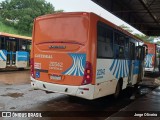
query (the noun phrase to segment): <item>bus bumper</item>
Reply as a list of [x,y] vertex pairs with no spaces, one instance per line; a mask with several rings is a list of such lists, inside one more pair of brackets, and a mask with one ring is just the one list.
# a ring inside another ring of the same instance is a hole
[[87,85],[76,86],[64,85],[49,83],[37,80],[31,77],[31,87],[35,89],[38,89],[50,92],[55,92],[59,93],[66,94],[73,96],[75,96],[91,100],[95,98],[93,98],[94,92],[94,85],[89,84]]
[[154,68],[145,68],[145,72],[154,72]]

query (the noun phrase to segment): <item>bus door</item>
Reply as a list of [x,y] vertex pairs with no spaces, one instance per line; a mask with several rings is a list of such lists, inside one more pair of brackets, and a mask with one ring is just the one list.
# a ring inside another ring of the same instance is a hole
[[16,62],[16,57],[17,45],[17,41],[13,40],[6,40],[6,44],[7,54],[7,66],[15,66]]
[[29,60],[28,61],[29,57],[29,53],[28,46],[30,42],[28,42],[28,40],[19,39],[19,45],[18,43],[19,47],[18,45],[19,48],[16,53],[16,67],[19,68],[26,68]]
[[135,57],[135,43],[131,42],[129,42],[129,72],[128,83],[129,85],[132,84],[133,77],[134,71]]
[[139,67],[138,78],[138,82],[139,82],[143,79],[144,75],[144,63],[145,53],[146,55],[145,51],[145,47],[143,46],[137,46],[136,49],[136,58],[139,62]]

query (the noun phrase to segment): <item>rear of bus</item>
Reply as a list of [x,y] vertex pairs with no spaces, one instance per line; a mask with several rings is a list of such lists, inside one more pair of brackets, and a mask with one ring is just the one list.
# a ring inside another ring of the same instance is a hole
[[91,61],[91,57],[89,53],[91,51],[90,44],[89,36],[90,20],[90,13],[85,13],[79,12],[81,13],[61,13],[49,15],[42,16],[35,19],[33,33],[33,37],[31,57],[31,78],[32,82],[31,84],[33,88],[37,89],[41,89],[46,91],[62,93],[80,97],[88,99],[93,99],[93,95],[94,87],[92,79],[93,72],[92,68],[93,68]]
[[158,66],[156,64],[156,44],[149,43],[145,43],[146,46],[147,44],[148,49],[148,53],[145,58],[145,72],[147,73],[152,72],[150,73],[158,72]]

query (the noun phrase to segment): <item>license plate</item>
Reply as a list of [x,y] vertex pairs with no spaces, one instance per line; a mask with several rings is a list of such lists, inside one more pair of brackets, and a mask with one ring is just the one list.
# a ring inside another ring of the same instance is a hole
[[50,79],[55,80],[61,80],[61,76],[55,75],[50,75]]

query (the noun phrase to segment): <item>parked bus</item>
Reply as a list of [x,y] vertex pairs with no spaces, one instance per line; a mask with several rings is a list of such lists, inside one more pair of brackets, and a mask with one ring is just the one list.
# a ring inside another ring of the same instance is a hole
[[87,99],[95,99],[104,96],[112,94],[116,97],[124,89],[129,86],[133,86],[139,82],[143,77],[143,73],[144,59],[145,51],[143,45],[142,47],[143,42],[126,31],[108,21],[93,13],[81,12],[74,12],[72,13],[60,13],[42,16],[35,19],[33,31],[33,40],[31,52],[31,84],[33,88],[38,89],[45,90],[45,91],[62,93]]
[[31,48],[31,37],[20,36],[18,35],[11,34],[0,32],[0,69],[13,68],[23,69],[27,67],[29,67],[29,56]]
[[146,43],[144,44],[147,48],[148,49],[148,53],[145,58],[145,72],[148,73],[155,73],[159,72],[159,60],[160,48],[157,44],[151,43],[144,42]]

